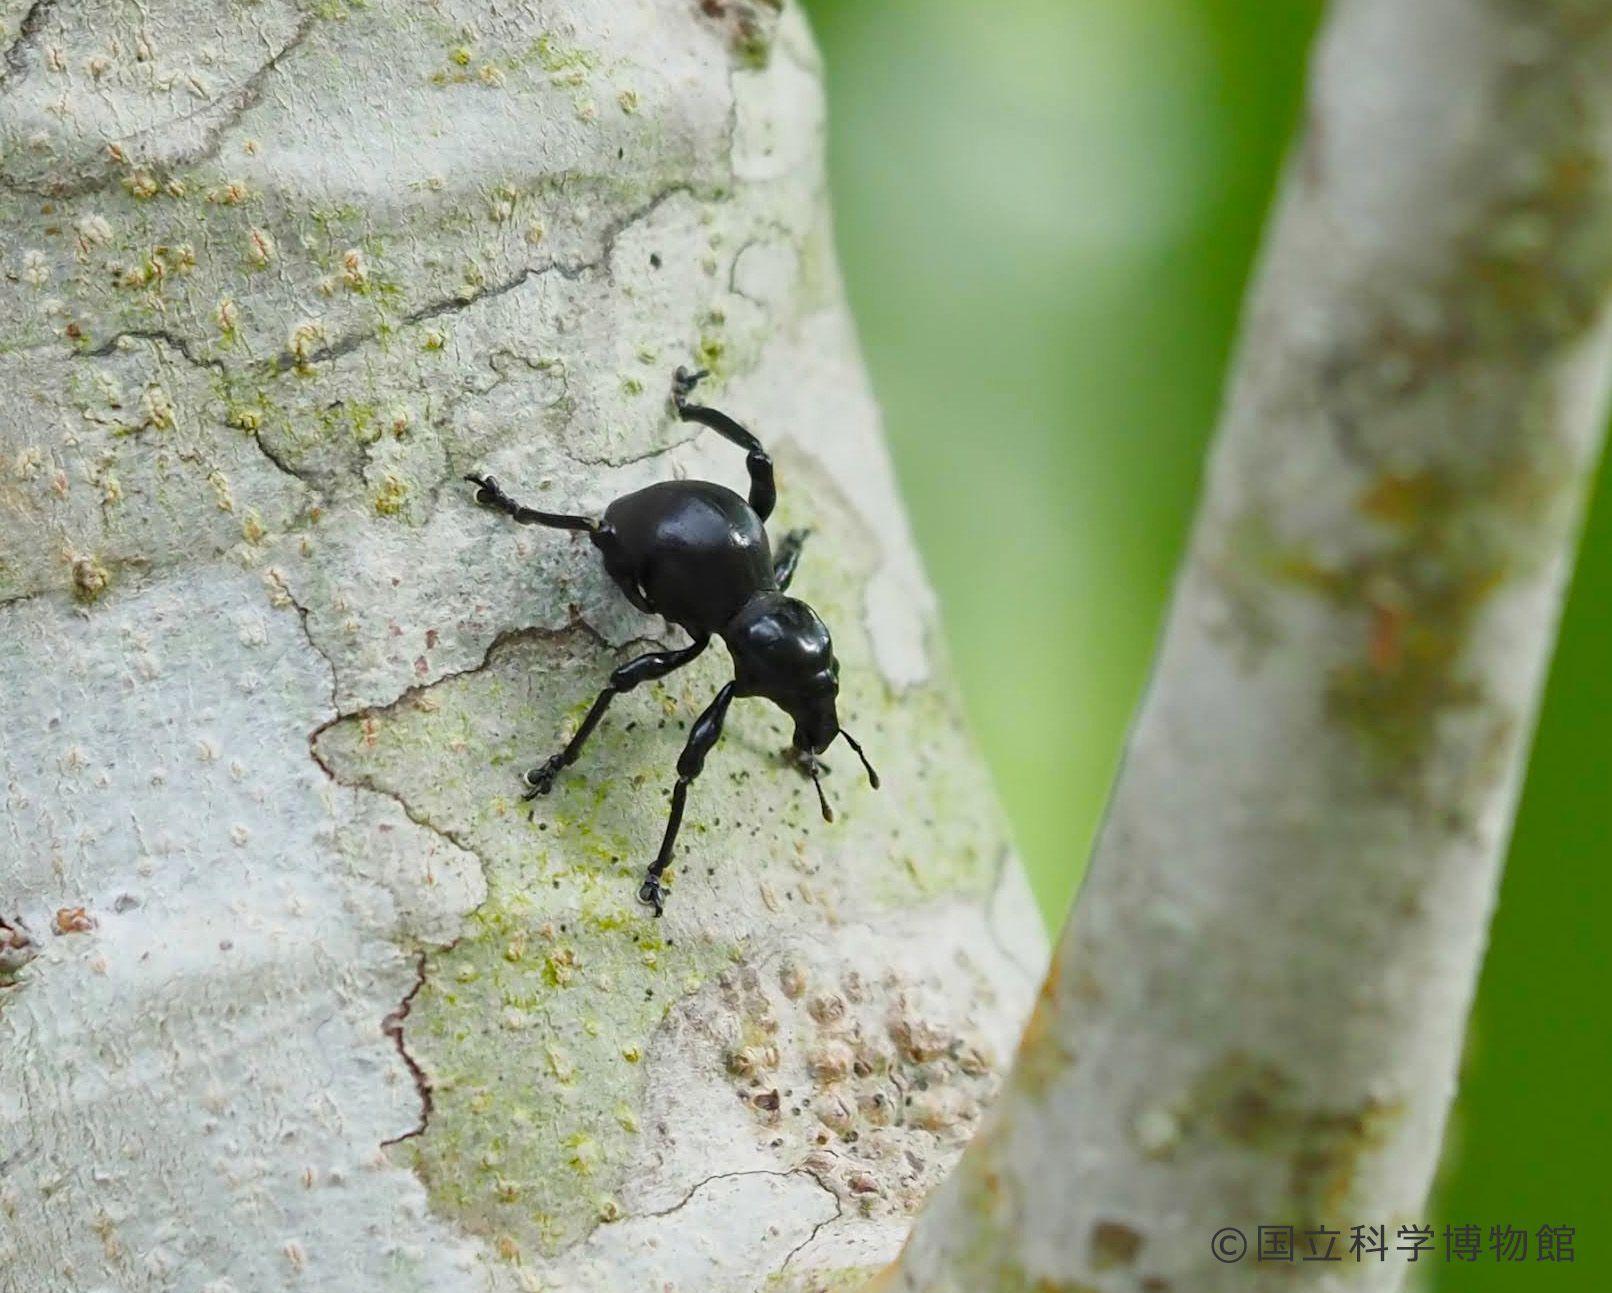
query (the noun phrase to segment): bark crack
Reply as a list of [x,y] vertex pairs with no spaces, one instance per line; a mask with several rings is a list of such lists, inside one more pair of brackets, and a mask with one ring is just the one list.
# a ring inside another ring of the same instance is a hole
[[[610,221],[602,232],[599,253],[594,258],[571,262],[555,259],[540,266],[528,265],[509,278],[469,293],[458,294],[427,303],[403,314],[398,320],[404,327],[465,310],[485,301],[509,294],[532,279],[553,273],[574,282],[607,264],[620,237],[629,229],[678,194],[695,194],[691,182],[680,180],[658,191],[644,203]],[[300,371],[338,359],[378,339],[378,330],[349,334],[310,354],[299,355],[288,347],[267,363],[270,369],[276,375],[295,369]]]
[[[221,358],[197,355],[191,339],[165,329],[155,328],[135,328],[118,332],[97,346],[74,352],[78,357],[105,358],[114,355],[126,339],[142,339],[161,344],[178,354],[193,367],[212,371],[228,382],[229,370]],[[297,471],[265,440],[260,426],[251,430],[253,440],[264,457],[284,475],[312,488],[314,484]]]
[[620,468],[665,455],[694,442],[699,438],[701,432],[697,430],[666,443],[638,452],[616,456],[612,455],[588,456],[570,453],[562,448],[561,452],[573,463],[584,466]]
[[639,1219],[661,1218],[675,1214],[690,1203],[703,1190],[717,1181],[756,1177],[769,1177],[780,1179],[803,1177],[809,1180],[834,1201],[835,1213],[814,1224],[808,1234],[787,1253],[778,1267],[780,1271],[788,1267],[798,1254],[815,1240],[823,1228],[842,1219],[844,1215],[843,1200],[814,1173],[802,1166],[788,1170],[766,1169],[747,1169],[720,1173],[704,1178],[689,1188],[678,1202],[666,1208],[650,1212],[632,1214]]
[[576,616],[559,629],[531,626],[502,631],[489,644],[480,662],[461,670],[446,673],[431,682],[409,687],[392,701],[343,713],[337,703],[336,664],[318,646],[308,632],[307,613],[287,591],[286,595],[302,616],[304,630],[315,650],[330,664],[332,673],[332,716],[309,734],[310,755],[332,782],[350,789],[366,790],[394,801],[409,820],[477,859],[485,871],[487,861],[458,831],[435,822],[400,793],[377,783],[367,775],[348,777],[340,774],[319,749],[319,739],[341,722],[384,716],[443,683],[481,672],[489,666],[495,654],[515,642],[527,640],[553,640],[576,631],[585,633],[606,649],[613,650],[612,645],[582,618]]
[[[330,668],[330,718],[312,731],[308,739],[310,757],[333,783],[352,790],[368,791],[391,799],[411,822],[430,832],[475,859],[485,875],[487,860],[453,831],[441,827],[413,809],[402,796],[375,784],[367,778],[343,779],[318,750],[318,738],[337,723],[356,715],[342,715],[338,705],[339,681],[335,660],[319,646],[309,627],[309,609],[297,600],[281,579],[275,582],[298,615],[302,631],[311,648]],[[382,1018],[381,1031],[390,1037],[419,1094],[422,1109],[416,1127],[380,1142],[383,1149],[424,1134],[433,1111],[433,1085],[429,1076],[407,1048],[403,1025],[426,978],[428,949],[420,949],[416,955],[416,975],[414,983],[397,1007]],[[494,640],[478,668],[485,667],[499,641],[512,633]],[[400,704],[408,695],[425,689],[412,688],[391,705]],[[450,950],[458,940],[454,939],[439,950]],[[372,708],[358,714],[378,712]]]
[[235,88],[176,118],[132,133],[114,142],[120,146],[142,139],[156,132],[185,124],[225,104],[225,115],[210,127],[204,143],[194,151],[177,155],[166,162],[168,166],[190,166],[217,156],[223,137],[249,111],[261,101],[264,83],[279,67],[284,58],[304,43],[318,20],[318,14],[309,13],[304,16],[285,43]]
[[[332,783],[348,789],[373,793],[392,800],[409,820],[477,860],[485,878],[488,862],[467,839],[451,828],[436,823],[415,807],[400,793],[374,782],[369,776],[343,777],[318,748],[319,737],[341,722],[383,714],[445,682],[486,669],[496,653],[513,642],[531,639],[552,640],[570,632],[582,631],[607,648],[611,645],[579,616],[559,630],[528,626],[502,632],[491,641],[478,664],[447,674],[427,684],[410,687],[388,704],[365,707],[351,713],[341,713],[337,703],[338,684],[335,663],[319,646],[308,629],[307,610],[281,585],[282,591],[298,613],[310,646],[331,668],[331,717],[312,731],[308,739],[310,756]],[[381,1142],[385,1148],[422,1135],[427,1129],[434,1108],[432,1080],[407,1047],[403,1027],[427,974],[428,957],[434,952],[448,952],[459,942],[457,938],[443,945],[417,952],[415,983],[396,1008],[382,1020],[381,1029],[392,1040],[419,1093],[422,1108],[416,1127]]]
[[[304,15],[286,42],[234,89],[178,116],[109,141],[109,154],[121,158],[123,147],[183,125],[222,107],[223,116],[207,128],[199,147],[164,158],[152,167],[165,173],[206,161],[218,155],[224,137],[252,107],[261,102],[264,84],[288,55],[303,44],[320,18],[314,12]],[[29,181],[9,180],[8,185],[16,191],[54,197],[74,197],[94,190],[116,171],[117,161],[99,168],[50,179]],[[56,0],[36,0],[19,27],[18,35],[3,58],[8,73],[2,84],[9,84],[27,73],[26,52]]]
[[797,1255],[815,1241],[818,1235],[824,1228],[841,1220],[844,1215],[844,1205],[840,1195],[808,1169],[798,1168],[789,1174],[804,1174],[808,1176],[833,1199],[835,1206],[835,1213],[814,1225],[810,1233],[786,1255],[779,1267],[780,1271],[788,1268]]
[[431,681],[410,686],[389,702],[361,707],[349,712],[339,712],[314,732],[314,740],[341,721],[380,717],[395,711],[420,696],[445,683],[481,672],[490,665],[494,656],[511,644],[529,640],[554,640],[575,632],[582,632],[604,649],[613,651],[618,648],[580,616],[574,614],[566,624],[558,628],[542,626],[525,626],[499,631],[487,646],[480,661],[463,669],[445,672]]
[[1028,982],[1038,983],[1043,973],[1025,963],[1014,948],[1004,938],[999,919],[1003,887],[1013,862],[1012,851],[1004,846],[999,852],[997,865],[989,894],[986,900],[985,921],[987,936],[1006,962],[1019,970]]
[[334,660],[322,649],[310,630],[309,623],[309,609],[297,600],[279,572],[270,570],[269,575],[276,588],[297,612],[302,633],[317,656],[324,661],[330,672],[330,710],[336,717],[319,726],[310,737],[310,746],[315,738],[339,718],[337,669]]
[[[566,273],[560,262],[552,262],[541,267],[526,266],[510,279],[472,293],[441,299],[404,314],[398,321],[405,327],[468,308],[481,302],[507,294],[534,278],[553,272]],[[295,370],[301,371],[336,360],[378,339],[379,332],[353,332],[309,354],[299,354],[287,348],[269,362],[269,368],[276,375]]]
[[345,778],[339,775],[318,749],[317,739],[327,728],[355,715],[340,715],[322,725],[310,736],[310,755],[332,782],[348,789],[369,791],[394,801],[410,821],[474,857],[485,867],[486,861],[451,828],[444,827],[434,822],[412,805],[400,794],[376,783],[367,776]]
[[402,1061],[411,1074],[421,1101],[421,1110],[418,1124],[410,1130],[382,1141],[382,1147],[388,1147],[423,1134],[433,1111],[433,1085],[429,1077],[407,1048],[404,1036],[404,1023],[410,1012],[414,1000],[426,980],[427,952],[422,950],[417,953],[415,983],[396,1008],[382,1020],[381,1030],[391,1038]]
[[135,328],[118,332],[97,346],[80,350],[75,353],[83,357],[102,358],[114,355],[126,339],[140,339],[158,342],[179,353],[184,360],[194,367],[208,369],[222,374],[226,371],[223,361],[217,358],[204,358],[196,354],[189,339],[165,329],[149,328]]
[[671,1215],[681,1210],[702,1190],[718,1181],[752,1177],[769,1177],[784,1179],[797,1176],[805,1177],[834,1198],[836,1205],[836,1216],[817,1223],[808,1239],[791,1251],[790,1257],[814,1237],[818,1229],[836,1219],[841,1211],[839,1198],[815,1174],[804,1168],[793,1168],[788,1170],[766,1169],[745,1169],[714,1174],[701,1180],[689,1188],[678,1202],[666,1208],[632,1215],[639,1218],[659,1218]]

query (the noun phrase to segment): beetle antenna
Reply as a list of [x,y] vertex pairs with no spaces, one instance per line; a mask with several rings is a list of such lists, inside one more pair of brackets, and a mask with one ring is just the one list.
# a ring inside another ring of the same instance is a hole
[[860,745],[850,733],[841,727],[839,733],[852,748],[865,768],[871,787],[876,790],[880,788],[880,778],[868,759]]
[[820,779],[820,764],[814,759],[807,765],[808,771],[817,793],[824,822],[832,823],[834,819],[834,814],[826,798]]

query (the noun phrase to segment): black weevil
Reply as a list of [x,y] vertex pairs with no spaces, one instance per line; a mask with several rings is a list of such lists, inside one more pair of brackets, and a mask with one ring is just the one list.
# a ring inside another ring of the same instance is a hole
[[793,749],[802,770],[814,781],[825,820],[833,820],[819,780],[823,768],[817,757],[840,735],[857,753],[875,789],[880,781],[857,741],[839,725],[836,707],[839,668],[826,626],[808,605],[787,595],[808,530],[789,531],[773,559],[764,525],[777,500],[772,461],[757,437],[725,414],[690,402],[688,396],[706,373],[677,369],[671,396],[680,419],[705,425],[745,451],[751,484],[747,501],[725,487],[705,481],[666,481],[626,495],[609,504],[602,519],[538,511],[516,503],[491,476],[465,478],[477,486],[475,502],[502,512],[520,523],[586,532],[601,553],[606,570],[633,605],[682,628],[692,640],[686,647],[645,654],[616,667],[567,746],[524,776],[527,800],[550,791],[559,772],[575,761],[614,697],[690,663],[719,635],[729,649],[735,674],[697,719],[679,759],[667,825],[657,857],[648,868],[638,896],[661,916],[665,892],[659,880],[671,859],[689,788],[718,738],[732,699],[758,695],[773,701],[794,720]]

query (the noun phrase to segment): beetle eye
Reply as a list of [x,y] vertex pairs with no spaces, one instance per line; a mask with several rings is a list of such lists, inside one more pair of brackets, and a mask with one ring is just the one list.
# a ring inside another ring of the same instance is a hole
[[812,690],[814,694],[825,696],[832,696],[838,693],[838,671],[837,667],[832,666],[818,673],[813,681]]

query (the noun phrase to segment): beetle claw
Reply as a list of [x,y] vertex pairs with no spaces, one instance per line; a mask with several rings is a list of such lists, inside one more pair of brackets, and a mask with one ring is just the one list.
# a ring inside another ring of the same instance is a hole
[[691,370],[684,366],[679,366],[674,373],[673,384],[674,401],[680,404],[699,382],[709,375],[709,371],[704,369]]
[[523,799],[530,800],[538,796],[550,793],[558,774],[563,769],[562,755],[553,755],[542,765],[528,770],[521,779],[528,788],[523,795]]

